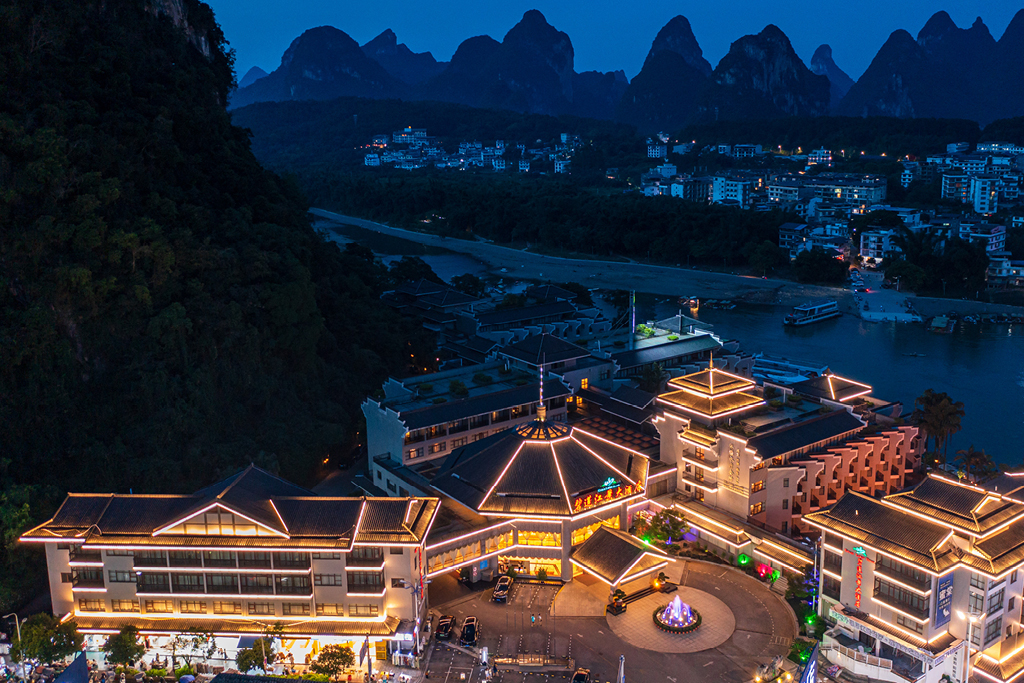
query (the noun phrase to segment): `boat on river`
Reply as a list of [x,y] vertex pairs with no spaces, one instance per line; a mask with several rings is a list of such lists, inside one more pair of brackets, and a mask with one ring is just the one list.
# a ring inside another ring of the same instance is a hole
[[802,326],[818,322],[840,316],[841,312],[839,311],[837,301],[833,300],[822,300],[804,304],[793,308],[793,312],[785,317],[783,321],[785,325],[794,326]]

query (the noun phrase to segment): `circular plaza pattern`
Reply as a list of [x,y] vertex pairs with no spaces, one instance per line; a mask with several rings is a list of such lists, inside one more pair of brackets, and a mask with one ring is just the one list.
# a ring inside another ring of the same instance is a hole
[[[681,585],[675,593],[667,594],[656,593],[628,605],[625,613],[618,616],[608,615],[607,620],[614,634],[635,647],[669,653],[693,653],[714,648],[727,642],[736,629],[736,619],[731,609],[721,600],[702,590]],[[700,628],[688,633],[672,633],[659,629],[652,619],[652,612],[674,600],[677,596],[701,616]]]

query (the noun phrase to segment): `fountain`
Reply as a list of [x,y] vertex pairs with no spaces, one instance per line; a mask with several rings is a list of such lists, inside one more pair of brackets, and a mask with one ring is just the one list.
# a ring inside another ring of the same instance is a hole
[[700,614],[689,605],[683,602],[678,595],[668,604],[656,609],[653,615],[655,623],[661,629],[669,632],[683,634],[692,632],[700,626],[701,620]]

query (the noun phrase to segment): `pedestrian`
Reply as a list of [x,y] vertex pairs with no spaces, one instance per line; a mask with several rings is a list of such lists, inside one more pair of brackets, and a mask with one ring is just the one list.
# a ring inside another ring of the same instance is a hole
[[535,625],[536,621],[536,617],[535,614],[531,613],[531,626]]

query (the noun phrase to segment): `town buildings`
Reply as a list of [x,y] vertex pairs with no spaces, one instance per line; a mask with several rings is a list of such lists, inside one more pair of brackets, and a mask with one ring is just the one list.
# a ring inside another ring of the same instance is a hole
[[820,589],[819,613],[835,625],[826,633],[822,650],[827,658],[852,673],[879,681],[937,683],[941,681],[1014,681],[1024,672],[1024,643],[1021,638],[1021,613],[1024,585],[1024,485],[1020,477],[1005,474],[985,486],[932,473],[913,488],[879,497],[859,492],[847,492],[831,507],[805,515],[805,522],[822,533],[818,566]]
[[290,652],[300,660],[319,645],[349,643],[356,652],[367,637],[381,658],[412,657],[422,647],[426,620],[425,577],[425,541],[440,507],[437,497],[355,498],[322,497],[252,466],[221,482],[190,495],[70,494],[51,519],[21,535],[20,542],[44,545],[54,615],[71,615],[88,639],[87,649],[97,650],[107,636],[130,624],[162,648],[173,635],[197,628],[214,633],[218,645],[232,661],[240,636],[262,635],[268,623],[280,624],[285,638],[296,641]]

